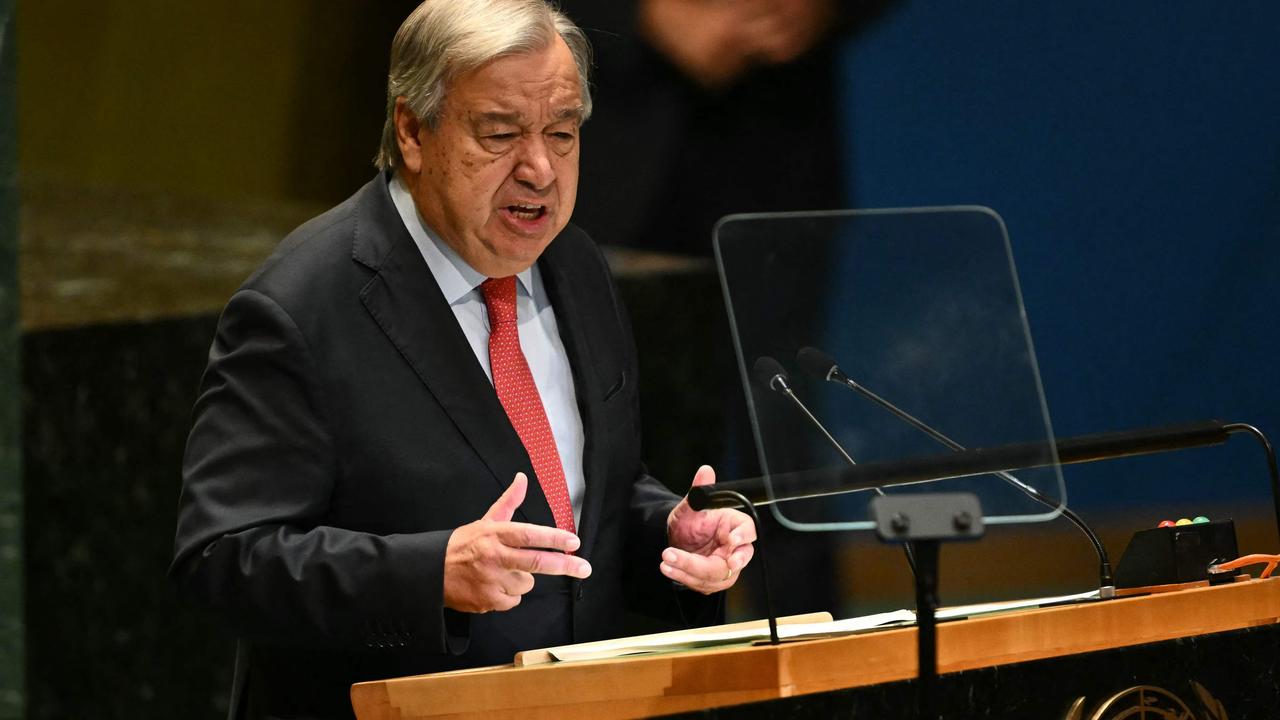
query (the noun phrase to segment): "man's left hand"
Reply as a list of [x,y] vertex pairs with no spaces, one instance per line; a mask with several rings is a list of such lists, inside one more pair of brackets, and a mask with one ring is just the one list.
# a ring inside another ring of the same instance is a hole
[[[665,576],[703,594],[719,592],[732,586],[753,556],[756,528],[750,516],[734,509],[716,509],[693,511],[686,496],[670,513],[667,523],[668,542],[672,545],[663,551],[660,569]],[[715,474],[712,468],[704,465],[696,472],[692,486],[715,484]]]

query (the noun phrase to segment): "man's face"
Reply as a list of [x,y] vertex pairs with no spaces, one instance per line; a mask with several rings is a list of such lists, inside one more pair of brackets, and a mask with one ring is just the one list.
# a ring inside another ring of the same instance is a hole
[[506,277],[529,268],[570,219],[576,197],[579,154],[579,128],[583,109],[577,69],[567,45],[559,37],[545,50],[502,57],[449,82],[439,124],[434,130],[417,121],[402,103],[397,109],[396,122],[403,159],[402,175],[426,224],[475,269],[488,277]]

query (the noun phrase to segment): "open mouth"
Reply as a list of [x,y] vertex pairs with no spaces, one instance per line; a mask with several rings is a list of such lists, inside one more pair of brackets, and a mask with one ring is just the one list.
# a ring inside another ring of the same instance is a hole
[[542,218],[546,214],[547,210],[546,206],[540,205],[513,204],[506,207],[506,210],[518,219],[528,221],[534,221]]

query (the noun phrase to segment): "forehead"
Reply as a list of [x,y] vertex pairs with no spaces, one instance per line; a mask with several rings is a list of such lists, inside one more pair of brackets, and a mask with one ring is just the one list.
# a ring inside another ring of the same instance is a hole
[[571,51],[558,35],[554,42],[544,49],[502,56],[456,78],[451,82],[445,100],[446,105],[464,114],[504,112],[564,115],[563,111],[575,109],[582,104],[578,73]]

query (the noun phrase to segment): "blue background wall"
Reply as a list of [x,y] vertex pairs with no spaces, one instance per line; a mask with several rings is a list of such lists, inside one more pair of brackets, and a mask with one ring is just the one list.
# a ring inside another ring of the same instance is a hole
[[[1280,409],[1274,360],[1280,345],[1273,288],[1280,258],[1280,3],[972,3],[938,0],[899,3],[848,47],[843,66],[851,208],[981,203],[999,211],[1009,229],[1055,429],[1059,436],[1207,418],[1252,422],[1280,441]],[[1262,454],[1249,441],[1239,437],[1221,448],[1066,468],[1071,504],[1086,510],[1175,502],[1189,513],[1227,496],[1255,507],[1269,500]]]

